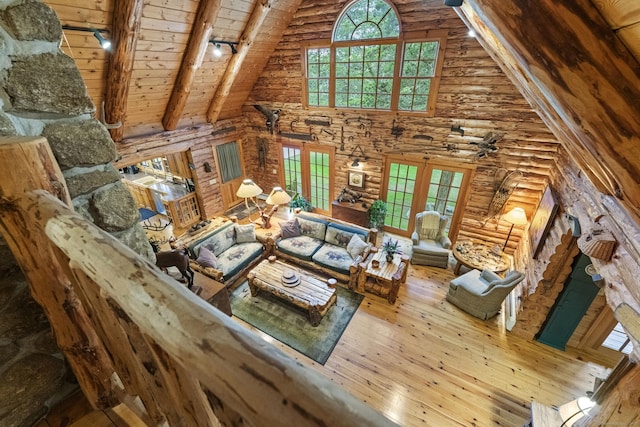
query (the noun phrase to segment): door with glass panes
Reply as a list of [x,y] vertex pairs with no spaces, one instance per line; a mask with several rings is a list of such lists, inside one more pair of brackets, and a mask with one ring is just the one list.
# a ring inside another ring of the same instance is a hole
[[333,182],[332,168],[334,153],[333,147],[328,147],[311,144],[299,144],[291,142],[282,143],[281,155],[282,173],[282,180],[285,190],[293,197],[299,194],[305,197],[314,208],[314,212],[329,215],[331,206]]
[[385,231],[409,237],[415,229],[415,214],[425,210],[435,210],[448,217],[447,235],[454,240],[458,234],[459,226],[467,197],[467,191],[474,171],[473,167],[463,167],[445,162],[410,161],[402,157],[387,157],[385,171],[385,182],[383,194],[387,205],[387,215],[385,219]]

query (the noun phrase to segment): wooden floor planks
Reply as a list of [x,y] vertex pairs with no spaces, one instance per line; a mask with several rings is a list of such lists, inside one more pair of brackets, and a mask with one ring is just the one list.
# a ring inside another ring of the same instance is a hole
[[[532,399],[547,405],[560,405],[592,390],[596,376],[605,377],[606,367],[580,360],[581,354],[574,350],[562,352],[535,342],[528,342],[507,332],[501,315],[485,322],[466,314],[445,300],[448,283],[453,277],[452,271],[419,266],[410,266],[407,284],[401,288],[397,303],[391,306],[385,299],[367,294],[326,364],[322,366],[258,331],[257,333],[297,360],[324,375],[402,426],[522,426],[529,420],[529,403]],[[73,426],[107,425],[95,419],[77,421]],[[251,327],[237,319],[239,323]]]

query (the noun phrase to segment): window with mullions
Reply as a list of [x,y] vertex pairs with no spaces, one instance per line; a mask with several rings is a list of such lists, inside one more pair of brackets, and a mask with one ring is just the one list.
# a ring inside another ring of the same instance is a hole
[[[366,109],[375,109],[393,111],[434,112],[433,102],[435,89],[434,80],[438,74],[438,52],[440,48],[440,39],[403,41],[399,21],[394,9],[385,0],[360,0],[350,4],[340,16],[334,28],[332,43],[328,47],[315,45],[306,49],[306,102],[308,106]],[[331,62],[332,54],[336,60]],[[399,57],[401,62],[397,68]]]

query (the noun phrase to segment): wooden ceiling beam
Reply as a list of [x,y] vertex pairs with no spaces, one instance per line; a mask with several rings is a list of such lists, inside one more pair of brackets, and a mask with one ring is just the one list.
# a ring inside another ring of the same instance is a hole
[[254,8],[237,46],[237,53],[233,55],[218,87],[214,95],[207,114],[207,119],[209,123],[215,123],[219,116],[223,106],[229,95],[232,87],[251,46],[258,35],[266,17],[271,7],[271,0],[259,0]]
[[119,127],[109,129],[112,139],[116,142],[120,142],[123,138],[129,88],[131,79],[143,7],[143,0],[120,0],[115,1],[112,19],[112,46],[113,52],[109,61],[106,82],[104,113],[106,123],[111,124],[121,122]]
[[465,0],[462,7],[455,9],[464,22],[478,34],[478,40],[507,74],[554,134],[565,146],[577,163],[599,191],[616,197],[638,221],[640,216],[640,118],[640,66],[588,0],[523,2],[515,0]]
[[198,69],[201,65],[209,43],[209,41],[212,37],[213,27],[222,4],[222,0],[202,0],[199,5],[197,10],[189,40],[182,61],[181,66],[175,81],[170,99],[165,110],[162,122],[165,130],[175,130],[181,117],[192,87]]

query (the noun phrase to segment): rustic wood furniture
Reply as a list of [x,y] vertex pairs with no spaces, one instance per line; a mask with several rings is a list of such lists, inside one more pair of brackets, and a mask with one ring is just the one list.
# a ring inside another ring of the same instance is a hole
[[508,269],[510,265],[510,259],[502,250],[494,251],[493,247],[483,242],[470,240],[457,242],[452,246],[452,251],[454,258],[458,261],[454,269],[454,274],[458,275],[460,271],[461,265],[473,269],[481,270],[486,269],[496,273],[501,273]]
[[[283,300],[293,304],[308,311],[310,321],[313,326],[318,326],[323,317],[336,302],[337,298],[336,289],[328,286],[327,281],[298,267],[290,265],[278,260],[264,260],[247,275],[252,296],[257,296],[260,290],[267,292]],[[284,285],[282,280],[283,272],[291,269],[297,271],[300,276],[300,284],[291,287]]]
[[293,255],[279,249],[279,245],[283,239],[280,239],[280,234],[272,236],[273,243],[264,244],[268,249],[270,244],[273,246],[273,254],[294,264],[299,265],[308,270],[312,270],[335,278],[340,281],[347,283],[350,288],[354,288],[357,280],[358,268],[359,263],[367,257],[377,237],[377,229],[371,228],[361,227],[357,225],[322,215],[308,212],[303,212],[298,214],[298,218],[317,221],[326,224],[327,228],[334,227],[349,230],[356,229],[359,233],[367,236],[365,240],[370,244],[363,252],[363,253],[354,259],[349,267],[348,273],[344,273],[327,267],[316,262]]
[[369,227],[369,218],[368,209],[364,207],[359,203],[342,202],[334,201],[332,203],[332,209],[331,213],[333,218],[339,219],[345,221],[365,227]]
[[198,272],[194,272],[194,285],[203,288],[199,296],[210,304],[229,316],[232,316],[229,294],[225,285],[206,276]]
[[209,220],[209,223],[195,230],[186,232],[175,240],[170,242],[170,246],[175,249],[187,248],[194,243],[202,239],[221,226],[232,219],[224,216],[219,216]]
[[360,292],[370,292],[386,298],[393,305],[396,301],[400,286],[406,282],[408,268],[409,256],[397,254],[393,256],[393,261],[388,262],[383,251],[379,251],[374,247],[368,257],[359,265],[360,269],[358,277],[356,290]]

